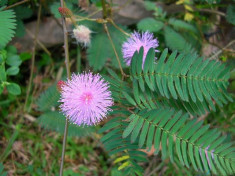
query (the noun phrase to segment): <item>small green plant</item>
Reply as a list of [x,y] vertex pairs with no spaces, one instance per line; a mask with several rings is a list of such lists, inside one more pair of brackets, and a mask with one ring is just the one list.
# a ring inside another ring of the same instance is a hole
[[17,53],[16,49],[12,46],[0,51],[0,93],[1,95],[5,87],[10,94],[15,95],[19,95],[21,94],[21,90],[20,86],[16,83],[10,81],[10,77],[13,76],[17,75],[19,72],[19,66],[20,66],[22,62],[19,55]]

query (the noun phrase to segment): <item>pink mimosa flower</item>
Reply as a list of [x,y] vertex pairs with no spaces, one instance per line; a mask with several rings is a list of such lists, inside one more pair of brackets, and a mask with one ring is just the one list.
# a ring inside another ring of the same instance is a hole
[[113,105],[113,100],[111,96],[111,92],[109,91],[109,87],[108,83],[104,81],[101,76],[97,74],[87,73],[82,73],[77,75],[75,74],[72,75],[71,80],[67,80],[66,85],[65,83],[62,87],[60,103],[61,101],[62,103],[60,106],[61,110],[65,116],[69,119],[69,121],[80,126],[83,125],[94,125],[100,122],[107,115],[108,111],[111,111],[110,107]]
[[[139,51],[142,46],[143,46],[144,50],[143,59],[143,64],[144,66],[145,59],[148,52],[150,48],[154,48],[154,49],[159,46],[158,41],[157,39],[154,39],[154,35],[153,34],[148,32],[144,32],[141,34],[137,32],[133,32],[135,33],[132,33],[130,38],[122,45],[122,49],[123,57],[125,60],[126,65],[130,66],[131,62],[131,60],[135,52],[135,51]],[[159,50],[155,50],[156,52]]]

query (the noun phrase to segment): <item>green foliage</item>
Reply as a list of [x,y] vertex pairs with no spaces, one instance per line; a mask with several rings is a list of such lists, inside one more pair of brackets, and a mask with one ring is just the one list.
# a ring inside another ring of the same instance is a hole
[[196,0],[194,1],[199,2],[211,4],[220,3],[222,1],[220,0]]
[[0,81],[6,81],[6,75],[5,68],[2,64],[0,67]]
[[[99,132],[109,131],[101,140],[108,151],[112,154],[117,154],[121,149],[121,156],[116,159],[115,163],[121,162],[120,168],[124,167],[126,169],[136,167],[129,165],[129,155],[124,152],[128,151],[129,144],[138,145],[133,147],[135,150],[142,149],[150,150],[154,145],[156,155],[161,152],[162,159],[170,158],[171,162],[177,162],[183,166],[189,168],[193,167],[195,171],[208,174],[225,175],[229,175],[234,174],[234,149],[226,136],[221,136],[221,132],[215,129],[209,130],[209,125],[202,126],[203,121],[197,122],[197,118],[189,119],[189,113],[192,115],[201,115],[216,109],[215,101],[220,107],[233,100],[227,92],[228,80],[230,75],[229,70],[224,64],[211,60],[204,60],[195,54],[178,54],[175,52],[169,54],[166,48],[156,60],[154,49],[150,49],[146,57],[144,65],[142,64],[143,58],[143,47],[140,51],[135,53],[132,59],[130,70],[130,78],[132,82],[132,90],[129,84],[121,79],[116,73],[111,70],[107,70],[111,76],[105,76],[105,80],[109,81],[113,97],[115,101],[132,110],[130,111],[120,110],[120,112],[114,112],[114,114],[125,113],[109,121]],[[123,143],[128,143],[128,146],[122,147]],[[125,120],[128,115],[128,122]],[[184,173],[189,172],[185,169]]]
[[7,64],[10,66],[16,67],[20,66],[22,62],[19,56],[20,55],[9,53],[7,58],[6,63]]
[[58,11],[59,6],[60,8],[60,3],[59,2],[55,2],[50,6],[50,10],[53,15],[57,18],[60,18],[61,16],[59,12]]
[[[126,106],[134,106],[135,108],[142,109],[150,109],[148,110],[159,108],[164,108],[171,107],[177,110],[182,110],[182,111],[190,113],[192,115],[202,115],[206,113],[206,111],[211,111],[206,103],[207,102],[201,102],[199,101],[195,103],[192,101],[186,102],[188,101],[183,101],[179,99],[176,100],[172,98],[169,99],[160,95],[160,92],[156,93],[150,90],[148,86],[144,86],[145,90],[143,93],[141,90],[136,79],[133,80],[133,90],[130,89],[127,84],[118,77],[113,71],[109,70],[108,71],[110,75],[111,76],[107,76],[103,75],[104,78],[109,82],[112,95],[116,102],[118,102]],[[210,104],[212,109],[211,110],[215,111],[216,109],[214,105],[215,104]]]
[[194,54],[187,54],[185,55],[181,54],[177,56],[177,52],[173,52],[168,58],[167,56],[168,52],[167,48],[163,51],[157,63],[155,63],[155,53],[152,48],[147,54],[144,66],[144,70],[141,69],[142,61],[143,49],[141,49],[138,55],[137,51],[132,59],[131,68],[130,70],[132,78],[137,81],[140,88],[144,93],[146,85],[149,89],[158,93],[162,96],[168,99],[180,99],[181,101],[192,102],[198,104],[200,102],[206,107],[207,102],[212,108],[214,100],[220,107],[229,102],[227,101],[233,101],[229,94],[227,93],[226,89],[229,83],[228,84],[229,74],[230,76],[229,68],[226,68],[225,65],[219,62],[206,60],[205,61],[201,58]]
[[0,20],[1,18],[0,25],[0,48],[4,48],[9,41],[11,40],[15,33],[16,25],[15,14],[13,10],[3,10],[4,6],[3,8],[0,8]]
[[153,144],[156,155],[161,149],[161,155],[163,160],[169,157],[172,162],[174,162],[174,158],[176,154],[182,165],[184,165],[189,168],[191,164],[195,170],[207,173],[213,173],[217,175],[230,175],[235,173],[234,166],[234,148],[231,147],[232,143],[224,143],[226,136],[221,136],[221,132],[215,129],[213,130],[208,130],[209,126],[210,125],[202,126],[202,121],[199,122],[195,119],[189,121],[188,114],[184,114],[180,111],[176,112],[175,110],[167,108],[168,109],[157,109],[149,111],[143,110],[129,116],[129,125],[125,129],[123,133],[124,138],[130,136],[132,144],[137,140],[141,149],[143,147],[151,150]]
[[8,76],[9,75],[17,75],[19,72],[19,67],[13,66],[9,68],[8,68],[6,72]]
[[[65,122],[65,116],[61,113],[57,111],[51,111],[43,113],[38,119],[38,122],[42,127],[46,129],[55,131],[60,133],[61,134],[65,133],[64,132]],[[80,127],[74,124],[69,124],[68,133],[69,136],[85,137],[90,135],[95,131],[94,128],[95,127]]]
[[20,95],[21,93],[21,89],[19,85],[15,83],[8,83],[7,82],[6,87],[9,93],[13,94],[14,95]]
[[146,18],[142,20],[137,24],[137,28],[140,30],[152,32],[157,32],[163,28],[164,24],[162,21],[159,21],[152,18]]
[[21,19],[22,20],[27,19],[31,17],[33,13],[32,9],[25,6],[18,6],[14,8],[14,10],[16,14],[17,19]]
[[19,67],[22,62],[19,56],[18,54],[17,56],[17,51],[15,47],[11,46],[10,46],[5,49],[7,50],[0,50],[0,94],[1,94],[5,86],[8,92],[9,93],[13,95],[20,95],[21,93],[21,89],[19,85],[15,83],[10,81],[9,78],[11,76],[17,75],[19,72]]
[[[211,32],[210,16],[216,15],[205,12],[200,12],[200,8],[218,9],[220,0],[197,0],[189,2],[191,7],[195,6],[199,11],[190,12],[195,18],[189,23],[177,17],[185,16],[185,12],[166,14],[162,8],[153,1],[144,1],[147,10],[153,11],[154,18],[144,18],[137,25],[138,30],[154,32],[160,42],[159,51],[165,46],[178,52],[168,53],[167,49],[160,53],[155,53],[154,49],[150,49],[143,65],[143,48],[133,56],[131,65],[127,70],[122,58],[121,46],[127,37],[116,28],[107,23],[110,34],[127,77],[120,77],[120,73],[116,73],[104,66],[118,68],[118,63],[112,46],[102,25],[80,18],[78,24],[87,26],[92,30],[91,44],[87,49],[83,48],[76,64],[83,67],[88,62],[95,72],[102,70],[102,74],[108,72],[110,76],[102,75],[110,84],[110,88],[115,104],[112,108],[111,119],[98,131],[104,134],[101,141],[113,160],[115,169],[107,169],[110,165],[101,168],[104,172],[111,170],[110,175],[143,175],[148,161],[146,155],[142,150],[149,151],[154,147],[154,156],[148,157],[150,159],[155,157],[157,163],[151,162],[149,168],[165,175],[235,175],[235,155],[231,136],[234,132],[234,106],[233,99],[227,91],[230,80],[230,68],[223,63],[212,60],[204,59],[198,56],[204,40],[202,34]],[[22,77],[19,73],[21,63],[31,58],[31,53],[22,53],[18,55],[15,47],[5,47],[14,35],[18,37],[24,35],[24,20],[32,16],[37,10],[29,8],[29,3],[13,8],[14,11],[0,9],[0,94],[7,91],[10,96],[16,98],[21,92],[20,86],[13,81],[14,76]],[[20,131],[16,130],[10,139],[11,134],[4,131],[9,137],[9,143],[0,158],[7,158],[16,139],[20,141],[24,138],[33,143],[33,147],[27,147],[34,164],[26,167],[24,163],[15,162],[17,173],[35,175],[52,175],[58,171],[58,161],[60,156],[56,153],[52,154],[54,161],[49,161],[45,150],[44,144],[39,142],[41,138],[32,133],[28,126],[24,126]],[[36,103],[41,114],[37,120],[41,127],[63,134],[66,117],[59,110],[59,101],[60,96],[55,84],[40,95]],[[68,137],[68,144],[66,154],[72,160],[77,160],[77,153],[86,159],[85,164],[91,157],[92,147],[88,144],[77,145],[77,140]],[[43,52],[40,59],[36,61],[37,73],[41,72],[42,67],[47,66],[49,71],[57,70],[62,62],[53,59]],[[79,127],[74,124],[69,124],[68,135],[82,137],[92,135],[96,127]],[[75,175],[80,174],[100,175],[100,171],[94,171],[81,163],[76,174],[73,168],[66,168],[63,175]],[[81,13],[76,0],[68,0],[65,5],[77,15],[86,17],[90,14]],[[61,3],[53,1],[50,5],[44,4],[56,18],[62,18],[57,9]],[[47,143],[52,143],[51,148],[57,148],[61,150],[60,140],[61,136],[56,135],[45,139]],[[228,4],[226,18],[229,23],[234,24],[234,6]],[[9,109],[4,107],[4,113],[11,119],[15,107],[14,103]],[[0,123],[8,128],[13,120],[8,118],[5,124],[4,119]],[[0,112],[3,105],[7,106],[12,99],[0,101]],[[101,0],[91,0],[90,3],[94,3],[100,10]],[[3,170],[3,166],[0,162],[0,175],[8,175]],[[75,57],[75,48],[70,54],[73,61]],[[1,0],[0,5],[6,5],[8,0]],[[111,3],[107,5],[107,10],[112,11]],[[222,135],[220,131],[228,132],[228,136]],[[129,32],[124,26],[118,26],[125,31]],[[207,32],[203,29],[205,25],[209,26]],[[9,6],[18,1],[9,1]],[[94,144],[97,149],[102,151],[101,147]],[[88,54],[84,60],[85,49]],[[105,156],[102,161],[109,162]],[[175,2],[168,1],[167,6]],[[54,47],[51,51],[54,59]],[[47,14],[45,7],[42,14]],[[23,101],[22,96],[17,103]],[[210,125],[215,128],[210,130]],[[48,77],[42,81],[48,81]],[[80,139],[79,144],[84,143]],[[82,55],[82,62],[79,60]],[[54,153],[51,149],[49,153]],[[51,167],[47,167],[49,163]]]
[[152,10],[156,10],[156,3],[149,1],[144,1],[145,8],[150,11]]
[[[121,80],[112,70],[108,70],[110,76],[103,75],[104,78],[109,82],[112,95],[116,102],[123,104],[125,106],[134,106],[135,108],[142,109],[149,109],[149,110],[158,108],[171,107],[177,110],[183,110],[181,111],[187,112],[194,116],[197,115],[202,115],[211,110],[216,112],[216,108],[213,103],[209,104],[210,105],[209,107],[205,101],[202,102],[198,101],[194,103],[191,99],[187,102],[188,101],[183,101],[180,99],[169,98],[169,99],[160,95],[160,92],[156,91],[158,92],[152,91],[145,83],[144,89],[144,93],[139,86],[138,83],[137,79],[134,79],[132,84],[133,86],[133,91],[129,88],[127,83]],[[149,81],[147,77],[146,78],[149,86]],[[142,82],[144,81],[143,79]]]
[[103,75],[102,76],[105,80],[109,82],[111,93],[112,91],[112,96],[116,102],[123,104],[125,107],[125,105],[129,106],[131,104],[125,98],[123,92],[125,91],[127,95],[127,93],[131,93],[132,90],[128,87],[128,84],[121,79],[115,72],[110,69],[107,69],[107,70],[110,75],[111,76]]
[[20,58],[23,62],[32,58],[32,54],[28,52],[23,52],[21,53],[20,54]]
[[92,3],[96,3],[100,2],[100,0],[91,0]]
[[229,5],[227,8],[226,16],[226,20],[230,23],[234,25],[235,25],[235,6],[233,5]]
[[144,1],[144,5],[146,9],[150,11],[154,11],[154,14],[155,16],[161,18],[159,19],[164,19],[166,16],[166,11],[165,13],[161,6],[157,6],[155,2],[148,1]]
[[[202,37],[199,31],[202,31],[202,27],[198,25],[193,20],[191,23],[187,22],[175,17],[176,16],[169,16],[172,14],[166,14],[162,8],[158,6],[155,2],[145,1],[145,6],[147,10],[155,11],[154,14],[155,18],[147,18],[140,21],[137,25],[138,29],[142,30],[147,31],[147,30],[152,31],[159,35],[158,36],[158,37],[161,41],[161,37],[164,37],[165,41],[166,42],[161,44],[163,44],[167,47],[168,47],[172,50],[177,50],[181,53],[190,53],[194,52],[196,53],[200,53],[202,45],[203,42]],[[160,25],[152,25],[156,22],[162,24]],[[190,1],[191,5],[194,3]],[[163,31],[158,29],[162,29],[163,26]],[[156,27],[153,26],[158,26]]]
[[91,43],[91,47],[88,50],[88,57],[89,65],[95,69],[93,70],[101,70],[105,64],[109,56],[112,51],[110,47],[104,47],[104,42],[106,45],[109,41],[105,33],[97,35],[92,39]]
[[[104,66],[107,61],[107,60],[111,60],[111,65],[117,68],[118,68],[118,64],[114,51],[106,33],[102,31],[97,35],[92,38],[91,42],[91,46],[87,49],[89,65],[92,66],[94,70],[101,70]],[[125,39],[126,39],[125,35],[118,30],[112,26],[108,26],[109,31],[116,50],[119,57],[119,58],[122,58],[122,57],[121,46]],[[121,61],[122,66],[125,67],[125,63],[124,65],[123,59],[120,59]],[[120,27],[125,30],[127,30],[121,26]]]
[[165,41],[167,46],[169,46],[169,48],[173,50],[177,50],[183,53],[188,53],[193,52],[193,49],[191,45],[186,41],[182,35],[171,28],[167,26],[164,29],[164,35]]
[[[232,135],[235,135],[235,119],[234,117],[235,101],[233,101],[233,102],[226,105],[222,108],[217,107],[217,112],[211,112],[206,119],[212,125],[217,127],[221,130],[226,132]],[[234,97],[232,98],[234,99]]]
[[[9,140],[6,147],[2,153],[1,153],[0,157],[0,161],[2,162],[8,157],[11,152],[13,145],[19,135],[19,130],[21,125],[19,124],[17,124],[13,134],[10,135]],[[1,174],[1,170],[0,168],[0,172]]]
[[23,37],[25,34],[25,29],[24,25],[23,20],[30,18],[32,16],[33,12],[31,8],[24,6],[16,6],[18,7],[14,8],[14,10],[16,14],[16,21],[17,19],[16,23],[17,25],[16,32],[16,36],[19,37]]
[[0,6],[4,6],[7,5],[8,1],[9,0],[1,0],[0,2]]
[[37,104],[39,111],[40,111],[44,112],[49,111],[56,107],[59,103],[58,103],[60,96],[59,92],[56,89],[56,85],[52,85],[54,86],[49,87],[46,91],[42,93],[38,99],[36,104]]
[[[99,131],[99,133],[102,133],[106,131],[110,131],[108,133],[101,138],[101,142],[103,142],[105,149],[108,150],[110,155],[118,154],[122,155],[113,162],[115,163],[119,163],[120,166],[119,166],[118,170],[123,170],[124,175],[142,175],[143,171],[143,168],[138,165],[137,162],[142,162],[147,161],[146,159],[146,155],[145,153],[138,150],[138,145],[135,143],[131,143],[129,139],[126,139],[122,138],[122,134],[128,123],[124,121],[122,121],[124,117],[119,116],[114,118],[105,124]],[[116,111],[112,112],[116,114],[120,112]],[[125,115],[129,113],[128,112],[124,111]]]
[[[196,26],[190,23],[185,22],[185,21],[173,18],[170,18],[168,21],[169,25],[176,30],[171,30],[170,28],[166,28],[164,32],[166,42],[167,40],[169,44],[168,46],[172,49],[174,50],[176,49],[181,52],[187,53],[194,52],[198,53],[198,51],[200,51],[202,42],[200,38],[200,33],[198,28],[196,28]],[[182,40],[183,41],[178,41],[178,40]],[[182,48],[186,47],[185,48],[185,49]],[[169,33],[169,37],[168,35]]]
[[195,33],[198,33],[197,29],[191,24],[188,23],[182,20],[177,19],[173,18],[170,18],[168,22],[169,22],[169,24],[173,26],[175,29],[180,30],[187,31]]
[[7,172],[4,172],[4,167],[2,163],[0,163],[0,175],[3,176],[7,176]]
[[[167,19],[162,15],[158,16],[160,15],[155,14],[156,18],[157,19],[151,18],[146,18],[141,20],[137,25],[138,30],[154,32],[161,35],[162,34],[161,29],[163,29],[163,33],[165,40],[165,42],[166,46],[173,50],[177,50],[182,53],[189,53],[196,52],[196,54],[199,50],[200,52],[201,42],[198,36],[199,36],[199,32],[197,28],[193,25],[182,20],[177,19],[173,18]],[[154,9],[156,8],[154,5]]]
[[[197,175],[198,176],[202,176],[209,175],[199,171],[197,172],[192,168],[187,168],[182,165],[177,157],[175,157],[173,163],[169,161],[166,162],[168,163],[161,162],[159,165],[160,165],[159,170],[160,173],[162,169],[165,169],[164,174],[164,176],[170,176],[172,175],[172,171],[175,171],[173,172],[178,174],[176,175],[182,175],[193,176]],[[166,165],[167,164],[167,168],[165,167]]]

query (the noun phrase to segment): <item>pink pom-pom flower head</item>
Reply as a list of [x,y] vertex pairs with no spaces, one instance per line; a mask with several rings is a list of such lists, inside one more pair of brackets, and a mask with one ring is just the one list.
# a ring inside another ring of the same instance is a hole
[[108,90],[109,86],[107,82],[106,83],[99,74],[85,73],[86,72],[79,74],[72,74],[71,80],[67,80],[66,84],[62,87],[60,102],[63,102],[60,106],[61,110],[65,116],[69,119],[69,121],[80,126],[86,125],[91,126],[89,125],[94,125],[100,122],[107,115],[108,111],[111,111],[110,107],[113,105],[113,100],[111,96],[111,92]]
[[[145,60],[146,56],[150,48],[154,48],[154,49],[159,46],[158,41],[157,39],[154,39],[154,35],[152,33],[146,32],[142,32],[142,34],[138,33],[139,32],[135,32],[133,33],[132,33],[130,38],[125,42],[123,43],[122,48],[123,57],[125,61],[126,65],[130,66],[131,62],[131,60],[135,52],[140,50],[141,46],[142,47],[144,48],[143,61],[143,67]],[[158,50],[154,50],[157,52],[158,52]]]

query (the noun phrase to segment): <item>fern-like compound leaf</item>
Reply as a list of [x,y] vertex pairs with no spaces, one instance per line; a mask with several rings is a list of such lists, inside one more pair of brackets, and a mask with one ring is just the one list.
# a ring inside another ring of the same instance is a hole
[[198,31],[193,25],[182,20],[171,18],[169,20],[169,24],[171,25],[176,29],[180,30],[187,31],[195,33],[198,33]]
[[0,9],[0,46],[3,47],[11,40],[15,33],[16,25],[15,15],[14,11],[10,9],[11,10],[3,10],[4,7]]
[[[62,134],[64,133],[65,121],[65,116],[61,113],[57,111],[49,111],[44,113],[37,119],[40,126],[41,126],[46,129],[58,132],[58,133]],[[95,133],[95,128],[93,127],[81,127],[74,124],[69,124],[68,131],[68,135],[70,136],[74,136],[81,137],[90,136],[94,131]]]
[[178,32],[177,32],[170,27],[168,26],[167,25],[164,29],[164,36],[166,44],[170,49],[174,50],[178,50],[179,52],[186,53],[190,53],[195,52],[194,49],[189,42],[187,42],[183,36]]
[[[202,102],[198,101],[195,104],[189,96],[189,101],[184,101],[179,98],[177,99],[173,99],[172,97],[169,99],[165,97],[161,96],[161,95],[158,89],[157,90],[154,83],[155,81],[154,75],[150,75],[150,79],[148,76],[148,72],[144,73],[146,84],[145,86],[144,84],[144,91],[145,89],[144,93],[139,86],[138,80],[137,79],[133,79],[132,85],[133,89],[132,91],[128,86],[126,82],[122,81],[120,77],[117,75],[111,70],[109,70],[110,76],[103,75],[104,78],[109,82],[110,86],[110,90],[112,91],[112,95],[116,102],[122,103],[122,104],[126,106],[130,106],[134,107],[138,109],[150,109],[148,110],[166,107],[171,107],[177,110],[182,110],[183,112],[187,112],[194,116],[198,115],[202,115],[210,111],[210,107],[214,112],[216,110],[214,105],[212,102],[209,107],[207,102],[203,101]],[[149,87],[155,88],[153,92]],[[148,79],[150,83],[147,83],[146,79]],[[155,65],[151,64],[149,65],[153,66]]]
[[146,18],[142,20],[137,24],[137,27],[139,30],[153,32],[157,32],[163,28],[164,27],[164,23],[162,21],[156,20],[152,18]]
[[231,175],[235,174],[235,148],[232,147],[232,143],[224,143],[226,137],[221,135],[221,133],[216,129],[209,130],[209,125],[205,126],[202,125],[202,121],[197,122],[197,119],[189,120],[188,114],[181,111],[175,111],[174,109],[165,108],[155,109],[146,112],[146,110],[142,110],[135,114],[136,113],[131,114],[129,118],[129,124],[124,130],[122,135],[126,140],[130,137],[129,141],[134,142],[137,138],[139,141],[139,146],[151,149],[153,144],[156,153],[161,150],[162,159],[169,157],[173,163],[176,155],[181,164],[189,168],[192,166],[197,171],[216,174],[219,175]]
[[[118,169],[123,171],[124,175],[142,175],[143,171],[142,167],[137,164],[140,162],[148,161],[146,159],[146,154],[143,152],[138,150],[138,147],[139,148],[137,143],[131,143],[130,139],[128,138],[123,138],[122,136],[124,129],[126,129],[128,123],[124,121],[123,120],[123,115],[122,115],[112,119],[103,126],[99,131],[99,133],[103,133],[107,131],[109,132],[101,138],[101,141],[104,145],[105,149],[108,150],[110,155],[119,154],[121,154],[121,157],[118,157],[114,162],[114,163],[118,163],[120,165]],[[119,112],[115,110],[113,113],[116,114]]]
[[48,111],[52,110],[53,106],[54,108],[60,103],[58,103],[60,96],[60,95],[56,88],[56,85],[53,85],[50,87],[42,93],[36,103],[38,107],[39,111],[45,112]]
[[230,74],[229,68],[219,62],[207,60],[204,60],[195,54],[178,54],[174,52],[167,58],[168,52],[166,48],[156,62],[155,59],[155,50],[150,49],[146,57],[146,61],[144,64],[144,69],[138,66],[142,61],[143,50],[141,48],[138,54],[137,51],[133,56],[130,70],[131,78],[134,82],[134,86],[135,94],[138,92],[139,96],[135,95],[135,97],[136,101],[140,102],[141,92],[144,92],[141,94],[159,94],[163,97],[167,98],[170,102],[176,101],[177,103],[182,101],[181,105],[191,113],[200,111],[201,115],[206,110],[215,110],[214,101],[221,107],[229,101],[233,101],[231,97],[227,92],[228,81]]

